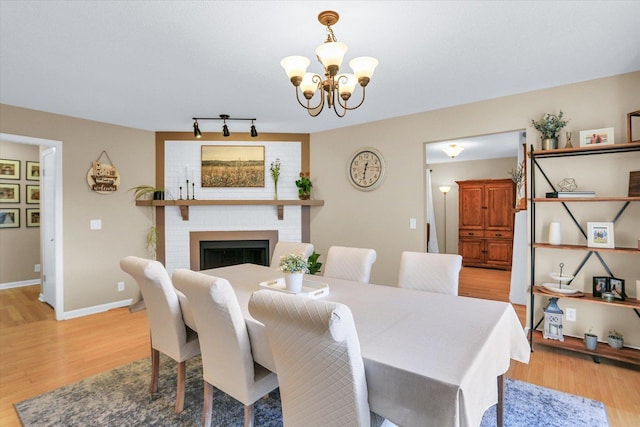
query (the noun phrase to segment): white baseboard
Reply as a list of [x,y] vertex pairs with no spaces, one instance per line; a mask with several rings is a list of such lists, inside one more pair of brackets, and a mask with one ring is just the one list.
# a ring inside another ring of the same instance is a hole
[[40,279],[34,279],[30,280],[14,282],[11,282],[0,284],[0,290],[22,287],[36,285],[40,285]]
[[63,320],[66,320],[85,316],[107,311],[115,308],[128,307],[131,303],[132,299],[125,300],[105,304],[69,311],[63,313]]

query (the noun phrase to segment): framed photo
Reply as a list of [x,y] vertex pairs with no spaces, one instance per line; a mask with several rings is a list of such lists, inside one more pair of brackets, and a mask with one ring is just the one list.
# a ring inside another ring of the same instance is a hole
[[40,209],[38,208],[27,208],[26,211],[26,226],[29,227],[39,227],[40,225]]
[[8,209],[0,208],[0,228],[20,228],[20,208],[12,208]]
[[603,276],[601,277],[593,277],[593,284],[592,293],[594,297],[601,297],[602,292],[609,292],[609,277]]
[[20,184],[0,183],[0,203],[20,203]]
[[4,179],[19,180],[20,178],[20,161],[18,160],[4,159],[0,159],[0,179]]
[[609,280],[609,291],[614,294],[614,299],[624,301],[625,299],[625,280],[611,277]]
[[587,246],[597,248],[614,248],[614,227],[612,222],[587,222],[587,233],[588,241]]
[[265,146],[201,146],[201,187],[265,187]]
[[40,202],[40,186],[38,185],[26,185],[26,203],[29,204],[39,204]]
[[40,181],[40,162],[28,161],[26,161],[26,180]]
[[614,128],[604,128],[600,129],[594,129],[590,130],[580,131],[580,146],[583,147],[587,146],[606,145],[614,144]]

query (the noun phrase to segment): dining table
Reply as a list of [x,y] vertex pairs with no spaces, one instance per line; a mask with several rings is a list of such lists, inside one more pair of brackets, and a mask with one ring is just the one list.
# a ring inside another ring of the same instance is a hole
[[[328,286],[329,292],[320,298],[344,304],[352,311],[364,361],[370,409],[399,426],[478,427],[487,409],[498,402],[497,424],[502,425],[503,393],[503,378],[513,360],[528,364],[530,353],[528,341],[515,311],[510,303],[414,290],[390,286],[362,283],[321,276],[305,275],[306,285]],[[240,264],[232,266],[203,270],[202,273],[227,279],[236,293],[248,330],[255,362],[277,373],[263,324],[252,318],[248,310],[248,302],[253,292],[265,288],[264,283],[283,279],[284,273],[270,267],[253,264]]]

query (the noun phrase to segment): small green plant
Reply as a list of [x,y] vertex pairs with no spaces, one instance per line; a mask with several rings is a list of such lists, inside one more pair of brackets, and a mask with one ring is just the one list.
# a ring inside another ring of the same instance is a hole
[[281,164],[280,160],[278,157],[275,161],[270,164],[270,171],[272,178],[274,182],[275,190],[275,195],[274,197],[277,201],[278,197],[278,182],[280,174]]
[[300,199],[308,199],[310,196],[312,184],[309,178],[309,173],[300,172],[299,179],[295,181],[295,183],[298,189],[298,194]]
[[309,265],[308,261],[303,254],[298,254],[290,253],[292,254],[285,255],[280,258],[279,267],[282,272],[289,273],[309,273]]
[[308,260],[309,266],[309,273],[313,275],[314,275],[320,272],[320,267],[321,269],[322,263],[317,261],[320,255],[314,251]]
[[623,338],[623,334],[614,329],[614,330],[609,331],[608,336],[609,337],[615,339],[622,340]]
[[536,122],[537,121],[532,120],[531,123],[534,128],[542,133],[543,138],[558,138],[558,135],[562,128],[566,126],[569,120],[563,120],[563,113],[561,110],[558,115],[546,113],[543,118]]
[[[157,228],[155,224],[155,208],[152,211],[152,225],[146,235],[146,247],[150,257],[155,260],[157,256]],[[150,207],[156,194],[163,191],[160,189],[147,185],[140,185],[128,190],[134,192],[134,200],[143,200],[148,199]]]
[[597,335],[592,332],[593,328],[593,326],[591,326],[588,331],[588,332],[585,333],[585,336],[595,336]]

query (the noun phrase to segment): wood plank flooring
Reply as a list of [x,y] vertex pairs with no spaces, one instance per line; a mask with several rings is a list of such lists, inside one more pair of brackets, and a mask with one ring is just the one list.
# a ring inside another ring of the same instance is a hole
[[[113,368],[149,356],[148,324],[145,311],[130,314],[126,307],[90,316],[58,322],[54,320],[53,311],[47,304],[37,301],[39,286],[0,290],[0,425],[4,427],[21,426],[12,404],[25,399]],[[602,401],[606,405],[611,427],[628,427],[640,425],[640,369],[636,366],[604,360],[597,365],[587,356],[537,345],[528,365],[513,361],[506,376],[546,387]],[[464,267],[460,277],[459,295],[504,301],[508,300],[510,272],[506,271]],[[525,323],[525,307],[515,306],[521,322]]]

